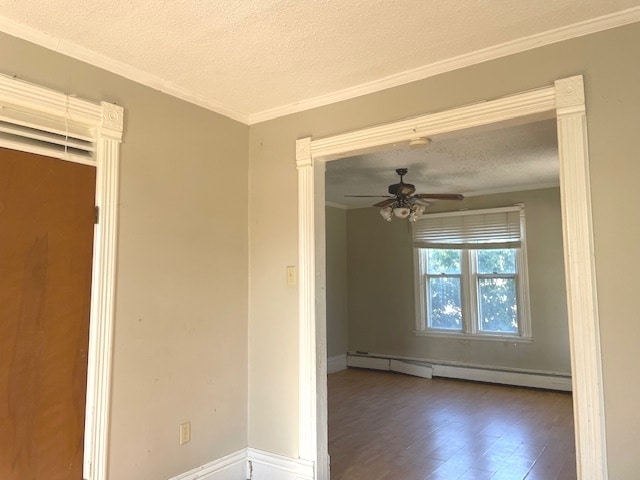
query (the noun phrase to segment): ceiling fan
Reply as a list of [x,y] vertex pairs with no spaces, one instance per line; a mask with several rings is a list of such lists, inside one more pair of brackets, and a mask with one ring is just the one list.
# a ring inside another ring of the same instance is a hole
[[394,215],[400,218],[409,218],[410,221],[416,221],[424,212],[426,208],[432,204],[428,199],[437,200],[461,200],[465,197],[461,194],[440,194],[422,193],[414,194],[416,189],[415,185],[403,182],[403,178],[408,172],[408,168],[397,168],[396,173],[401,177],[399,182],[388,186],[388,191],[389,195],[345,195],[348,197],[383,197],[386,199],[372,205],[375,207],[381,207],[380,213],[385,220],[390,221]]

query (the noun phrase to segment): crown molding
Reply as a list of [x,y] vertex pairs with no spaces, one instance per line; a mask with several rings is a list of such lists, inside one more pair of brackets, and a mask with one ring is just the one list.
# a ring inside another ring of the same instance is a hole
[[640,7],[634,7],[622,11],[533,35],[441,61],[382,78],[378,80],[287,105],[251,114],[249,118],[249,125],[254,124],[291,114],[320,107],[424,79],[429,77],[529,50],[539,47],[638,22],[640,21]]
[[0,15],[0,31],[12,36],[25,40],[56,52],[105,70],[146,86],[227,117],[247,125],[250,118],[249,114],[236,110],[216,101],[175,85],[171,82],[120,61],[115,60],[74,43],[55,37],[23,24],[4,17]]
[[430,64],[342,90],[262,111],[251,113],[243,112],[184,88],[125,63],[117,61],[71,42],[66,41],[10,19],[0,16],[0,31],[111,72],[167,94],[248,125],[259,123],[287,115],[331,104],[420,80],[444,73],[535,48],[626,25],[640,21],[640,7],[633,7],[622,11],[566,26]]

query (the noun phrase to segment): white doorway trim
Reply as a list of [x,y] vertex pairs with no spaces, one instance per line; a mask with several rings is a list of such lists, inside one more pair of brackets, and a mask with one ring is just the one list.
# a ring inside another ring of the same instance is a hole
[[[123,129],[123,107],[104,102],[97,104],[9,77],[0,75],[0,119],[9,126],[0,136],[1,147],[49,156],[69,161],[96,166],[96,205],[99,210],[99,222],[95,225],[93,255],[85,427],[83,472],[83,478],[87,480],[106,480],[112,342],[114,310],[119,164],[119,150]],[[64,145],[53,143],[49,145],[45,139],[51,137],[57,142],[70,142],[73,136],[81,137],[91,144],[92,153],[89,157],[76,155]]]
[[299,449],[301,458],[316,462],[316,480],[329,480],[327,433],[325,282],[326,275],[324,264],[324,171],[325,163],[349,155],[418,137],[430,136],[540,114],[555,115],[557,119],[564,246],[572,373],[578,479],[607,480],[606,445],[599,328],[593,242],[585,101],[582,75],[555,81],[554,85],[494,100],[320,139],[304,138],[296,141],[296,159],[298,171],[299,231],[299,304],[300,326],[299,389]]

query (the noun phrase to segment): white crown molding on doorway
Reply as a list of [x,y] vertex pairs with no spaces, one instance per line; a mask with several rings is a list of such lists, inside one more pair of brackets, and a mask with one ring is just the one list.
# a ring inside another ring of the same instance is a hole
[[640,21],[640,7],[634,7],[622,11],[540,33],[433,63],[385,77],[377,80],[320,96],[264,111],[250,114],[249,119],[249,124],[255,124],[283,116],[324,106],[428,78],[440,74],[544,46],[629,24]]
[[283,116],[331,104],[431,77],[439,74],[543,46],[629,24],[640,21],[640,7],[633,7],[628,9],[544,32],[436,62],[348,88],[258,112],[243,112],[215,99],[205,97],[195,92],[178,86],[162,78],[125,63],[92,51],[75,43],[48,34],[0,15],[0,31],[108,71],[248,125],[255,124]]
[[296,141],[296,161],[298,172],[299,261],[300,265],[299,313],[300,317],[299,376],[299,424],[300,450],[306,459],[317,461],[317,480],[328,480],[327,444],[318,439],[326,439],[327,423],[321,416],[328,404],[323,384],[326,375],[326,365],[322,360],[326,343],[325,314],[322,305],[326,304],[324,254],[324,244],[316,240],[324,238],[325,228],[323,213],[325,200],[323,187],[326,162],[351,155],[359,150],[376,148],[396,142],[408,141],[416,136],[426,136],[547,113],[554,115],[557,121],[568,312],[572,362],[577,467],[579,478],[602,480],[608,479],[598,311],[593,240],[584,88],[582,75],[556,80],[555,85],[402,121],[319,139],[303,138]]
[[32,153],[44,154],[55,158],[91,165],[96,168],[96,206],[99,210],[99,220],[95,227],[94,236],[88,357],[83,469],[83,478],[90,480],[106,480],[112,345],[114,313],[119,171],[119,148],[123,132],[124,111],[122,107],[104,102],[97,104],[22,81],[6,75],[0,75],[0,108],[2,120],[10,125],[51,131],[60,126],[77,128],[95,146],[92,158],[79,160],[67,153],[66,149],[54,148],[41,141],[35,147],[31,138],[14,135],[0,139],[0,146]]

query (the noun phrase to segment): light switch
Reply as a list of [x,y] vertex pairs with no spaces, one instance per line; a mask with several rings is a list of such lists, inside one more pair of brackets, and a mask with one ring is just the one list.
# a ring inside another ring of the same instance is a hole
[[296,285],[297,281],[296,274],[296,267],[294,266],[287,266],[286,272],[287,274],[287,284],[290,285]]
[[180,424],[180,445],[182,445],[190,441],[191,437],[191,425],[190,421]]

